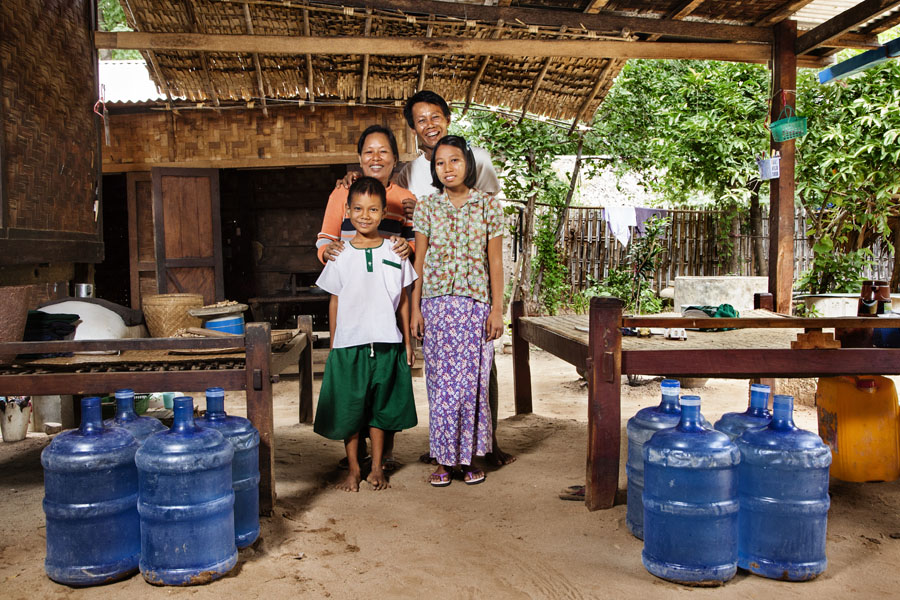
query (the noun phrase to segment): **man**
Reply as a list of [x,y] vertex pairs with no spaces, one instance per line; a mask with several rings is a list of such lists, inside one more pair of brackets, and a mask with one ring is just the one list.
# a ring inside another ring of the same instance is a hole
[[[422,90],[408,99],[404,107],[404,116],[409,126],[416,134],[421,153],[418,157],[404,166],[394,179],[396,184],[409,190],[419,199],[438,191],[432,184],[430,165],[436,143],[446,135],[451,119],[450,107],[441,96],[431,91]],[[494,466],[502,466],[515,461],[516,457],[502,451],[498,444],[496,435],[498,406],[498,389],[496,365],[491,367],[489,389],[489,402],[491,410],[493,431],[492,452],[486,455],[485,459]],[[472,151],[476,161],[476,189],[495,195],[501,191],[501,186],[487,150],[472,146]],[[415,203],[410,199],[403,202],[408,219],[412,219]],[[420,458],[425,462],[431,462],[430,454],[426,453]]]

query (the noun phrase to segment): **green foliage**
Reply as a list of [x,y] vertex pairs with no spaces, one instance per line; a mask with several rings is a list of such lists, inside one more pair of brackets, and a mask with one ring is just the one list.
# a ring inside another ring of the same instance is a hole
[[[99,23],[101,31],[119,32],[120,31],[133,31],[127,24],[125,15],[122,7],[118,0],[99,0],[98,5]],[[139,60],[142,58],[139,51],[133,50],[111,50],[109,58],[115,60]]]
[[897,215],[897,201],[892,197],[900,192],[900,103],[900,61],[893,60],[847,79],[820,86],[811,72],[802,72],[798,80],[799,93],[804,100],[803,115],[808,117],[809,133],[797,143],[797,194],[810,216],[807,234],[814,246],[815,258],[811,273],[805,274],[797,286],[810,292],[857,291],[861,272],[872,259],[872,252],[862,251],[879,238],[890,244],[889,215]]
[[866,248],[845,252],[833,252],[820,249],[815,251],[813,263],[807,271],[803,273],[795,284],[795,290],[811,293],[825,293],[829,292],[844,293],[859,293],[864,270],[870,266],[873,258],[871,250]]
[[598,153],[613,154],[618,172],[632,171],[638,173],[649,187],[677,205],[698,194],[712,194],[714,200],[744,203],[749,199],[748,183],[757,177],[754,156],[767,150],[768,133],[764,126],[767,110],[769,75],[765,67],[750,64],[703,61],[669,61],[633,60],[626,64],[596,116],[590,141]]

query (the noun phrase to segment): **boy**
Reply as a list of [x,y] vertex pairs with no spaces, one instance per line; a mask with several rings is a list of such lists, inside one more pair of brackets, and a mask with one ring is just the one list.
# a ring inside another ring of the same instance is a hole
[[[417,425],[410,370],[414,363],[414,355],[409,333],[409,307],[406,289],[418,278],[409,261],[398,257],[379,234],[378,226],[384,215],[386,203],[386,189],[376,178],[362,177],[350,187],[347,204],[347,216],[357,231],[346,249],[332,261],[328,261],[316,284],[331,294],[329,315],[332,349],[328,356],[315,418],[314,431],[327,438],[344,441],[349,468],[348,476],[336,487],[345,491],[359,491],[361,469],[357,455],[360,428],[368,425],[372,442],[372,468],[367,480],[376,491],[390,487],[382,467],[385,431],[399,431]],[[400,330],[395,315],[399,316]]]

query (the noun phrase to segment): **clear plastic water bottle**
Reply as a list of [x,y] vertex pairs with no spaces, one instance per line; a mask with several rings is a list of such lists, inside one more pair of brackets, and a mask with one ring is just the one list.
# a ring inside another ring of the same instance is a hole
[[121,389],[115,391],[116,405],[116,417],[104,421],[104,427],[121,427],[127,429],[141,444],[149,436],[154,433],[165,430],[166,426],[157,419],[152,417],[138,416],[134,408],[134,391],[130,389]]
[[228,415],[224,408],[225,390],[219,386],[206,389],[206,414],[194,421],[199,427],[217,429],[234,447],[234,457],[232,465],[232,484],[235,495],[235,541],[238,548],[250,546],[260,534],[259,511],[259,483],[260,479],[258,450],[260,438],[258,432],[248,419]]
[[233,447],[217,430],[197,427],[193,419],[193,400],[189,397],[174,398],[174,422],[171,429],[149,436],[135,456],[139,479],[139,497],[138,508],[141,526],[141,548],[140,571],[147,582],[160,585],[189,585],[206,583],[227,574],[237,563],[234,528],[234,494],[231,480]]
[[732,412],[724,414],[715,424],[715,429],[727,434],[733,441],[747,429],[767,426],[771,421],[771,414],[767,408],[770,391],[770,387],[762,384],[751,384],[749,408],[743,413]]
[[765,428],[747,430],[736,440],[742,459],[738,470],[739,518],[738,545],[738,566],[768,578],[798,581],[812,579],[824,571],[827,564],[825,551],[827,518],[830,502],[828,494],[829,468],[832,459],[830,450],[816,434],[797,428],[792,420],[793,397],[778,394],[774,398],[772,422]]
[[664,579],[694,585],[713,585],[725,583],[735,575],[737,568],[737,520],[738,514],[737,475],[740,453],[728,436],[703,425],[700,420],[700,397],[681,396],[681,420],[676,427],[662,430],[654,434],[644,447],[644,547],[641,560],[649,572]]
[[101,418],[101,403],[98,397],[88,397],[81,401],[82,418],[80,428],[58,434],[41,454],[45,489],[43,507],[46,517],[46,548],[45,571],[52,580],[71,586],[85,586],[102,584],[129,576],[137,570],[140,556],[140,527],[137,510],[138,494],[138,477],[134,459],[138,441],[125,429],[104,427]]

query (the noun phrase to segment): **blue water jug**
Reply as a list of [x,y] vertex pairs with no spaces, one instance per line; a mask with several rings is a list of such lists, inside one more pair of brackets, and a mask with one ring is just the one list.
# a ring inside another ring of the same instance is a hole
[[749,409],[741,413],[733,412],[724,414],[715,424],[715,429],[727,434],[733,441],[747,429],[767,426],[771,421],[771,415],[767,407],[771,387],[761,384],[751,384]]
[[643,447],[653,434],[662,429],[675,427],[681,419],[681,410],[678,398],[681,384],[676,380],[666,379],[661,382],[662,400],[658,406],[641,409],[627,423],[628,446],[626,467],[627,487],[626,525],[631,533],[639,539],[643,539],[643,507],[642,498],[644,483]]
[[775,395],[772,422],[766,428],[746,430],[737,441],[742,459],[738,471],[738,489],[740,505],[738,541],[738,566],[765,577],[795,581],[812,579],[824,571],[827,563],[825,555],[827,515],[830,504],[828,492],[831,451],[816,434],[797,428],[792,421],[793,400],[791,396]]
[[226,415],[224,408],[225,390],[219,386],[206,389],[206,415],[194,421],[200,427],[217,429],[234,447],[234,457],[232,465],[232,485],[235,495],[234,515],[235,525],[235,543],[238,548],[247,547],[256,540],[260,532],[259,513],[259,483],[260,479],[258,451],[260,438],[258,432],[247,418]]
[[664,579],[694,585],[714,585],[726,582],[735,575],[737,567],[737,527],[738,523],[737,472],[740,454],[736,446],[725,434],[711,429],[700,422],[700,398],[696,396],[681,396],[682,415],[678,426],[656,432],[644,446],[644,547],[641,560],[649,572]]
[[197,427],[193,419],[193,400],[189,397],[174,398],[174,422],[171,429],[151,435],[139,449],[135,458],[138,470],[139,492],[138,510],[141,524],[141,550],[140,571],[148,582],[161,585],[188,585],[206,583],[227,574],[238,562],[234,538],[234,494],[232,490],[231,473],[234,449],[219,431]]
[[121,389],[115,391],[116,405],[116,417],[104,421],[104,427],[121,427],[127,429],[141,444],[149,435],[167,429],[157,418],[138,416],[134,408],[134,391],[130,389]]
[[46,573],[53,581],[74,586],[96,585],[123,578],[137,571],[140,555],[140,527],[137,509],[138,493],[138,477],[134,459],[138,441],[125,429],[104,427],[101,418],[101,403],[99,398],[91,397],[81,400],[81,428],[60,433],[41,454],[45,489],[43,507],[46,517]]

